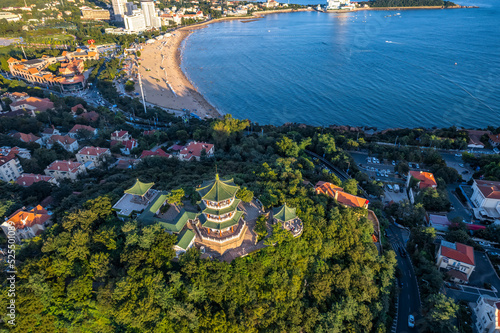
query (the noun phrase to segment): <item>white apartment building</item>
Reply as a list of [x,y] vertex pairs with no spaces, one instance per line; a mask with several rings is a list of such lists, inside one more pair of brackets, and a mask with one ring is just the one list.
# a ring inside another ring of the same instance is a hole
[[474,182],[472,186],[473,192],[471,197],[471,201],[475,207],[473,210],[475,217],[481,220],[485,220],[490,221],[500,220],[500,182],[495,181],[491,181],[479,180],[474,179]]
[[495,299],[485,296],[480,296],[474,306],[471,306],[477,319],[475,324],[478,332],[481,333],[500,333],[500,299]]
[[127,31],[134,32],[140,32],[146,30],[146,24],[144,16],[142,10],[134,10],[132,15],[125,15],[124,18],[125,24],[125,28]]
[[14,154],[10,154],[6,156],[0,155],[0,180],[6,182],[13,181],[20,177],[23,172],[22,166],[19,161]]
[[141,8],[144,16],[145,22],[145,24],[148,29],[153,28],[160,28],[161,26],[161,22],[156,9],[153,1],[147,0],[142,0],[141,3]]
[[76,158],[79,163],[85,164],[89,162],[94,166],[98,166],[104,161],[111,156],[110,150],[108,148],[104,148],[96,147],[86,146],[79,151],[76,155]]
[[78,175],[86,172],[84,165],[80,163],[76,162],[57,160],[53,162],[44,170],[46,175],[55,177],[57,181],[58,180],[68,179],[73,180],[77,179]]
[[118,21],[123,21],[124,19],[125,11],[126,7],[125,9],[126,0],[112,0],[112,6],[114,14],[115,20]]

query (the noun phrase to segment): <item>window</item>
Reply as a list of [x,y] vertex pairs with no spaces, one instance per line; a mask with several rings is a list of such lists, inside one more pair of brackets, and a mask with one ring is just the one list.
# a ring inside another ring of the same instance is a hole
[[444,257],[443,256],[443,261],[444,263],[448,263],[449,262],[448,258]]

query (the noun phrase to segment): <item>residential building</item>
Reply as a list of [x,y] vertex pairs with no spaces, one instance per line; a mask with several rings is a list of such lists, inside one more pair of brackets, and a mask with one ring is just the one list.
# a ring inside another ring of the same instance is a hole
[[436,264],[439,269],[446,271],[451,280],[458,283],[468,283],[470,275],[474,271],[475,267],[474,249],[470,246],[460,243],[451,243],[446,241],[442,241],[437,253]]
[[446,215],[426,214],[425,219],[426,217],[427,225],[430,227],[432,227],[438,231],[442,232],[446,232],[451,225],[451,221],[449,221]]
[[171,158],[172,156],[164,151],[160,148],[159,148],[155,150],[144,150],[141,155],[140,158],[141,159],[148,157],[160,157]]
[[138,147],[138,143],[135,139],[131,138],[130,140],[124,141],[111,141],[110,146],[113,147],[116,145],[123,145],[123,148],[120,148],[121,153],[125,155],[130,155],[131,151],[132,150],[137,147]]
[[134,10],[132,15],[125,15],[124,17],[125,25],[125,29],[130,32],[140,32],[146,30],[146,23],[145,19],[144,14],[141,10]]
[[23,92],[6,92],[1,96],[2,100],[3,98],[7,98],[11,100],[13,102],[15,102],[26,99],[26,98],[30,97],[27,93]]
[[4,146],[5,147],[0,147],[0,155],[4,155],[5,156],[11,154],[20,157],[24,159],[31,159],[31,154],[29,150],[25,148],[14,147],[10,147]]
[[94,111],[89,111],[91,112],[86,112],[79,115],[79,119],[80,118],[84,119],[90,122],[95,122],[99,119],[99,115],[98,113]]
[[124,195],[122,197],[112,208],[116,212],[118,217],[122,220],[126,219],[131,218],[134,213],[139,213],[145,210],[154,199],[156,199],[159,194],[157,190],[152,189],[155,183],[144,183],[137,179],[134,185],[130,188],[124,191]]
[[482,220],[492,222],[500,219],[500,182],[474,179],[472,187],[473,192],[470,199],[474,206],[473,210],[475,218]]
[[48,127],[44,129],[41,133],[42,137],[42,139],[46,140],[52,136],[55,135],[59,135],[61,134],[59,130],[57,129],[52,125],[51,127]]
[[91,135],[91,137],[96,137],[98,130],[90,126],[78,124],[77,124],[68,132],[68,136],[75,139],[78,138],[80,131],[82,135],[86,133],[87,133]]
[[281,223],[282,227],[292,233],[293,237],[298,237],[302,234],[303,230],[303,224],[301,219],[297,217],[296,210],[295,208],[290,208],[286,203],[280,207],[273,208],[273,221],[276,223]]
[[103,9],[96,9],[85,6],[80,8],[83,20],[110,20],[110,14],[109,10]]
[[126,15],[133,15],[134,10],[138,10],[137,5],[136,5],[132,2],[127,2],[125,3],[126,7]]
[[77,140],[69,136],[53,135],[47,139],[46,144],[46,148],[50,149],[57,143],[61,145],[65,150],[70,152],[74,152],[78,149],[79,145]]
[[0,180],[6,182],[14,181],[19,178],[23,171],[22,167],[19,161],[15,155],[11,153],[11,154],[5,156],[0,154]]
[[99,166],[102,162],[111,157],[110,149],[106,148],[94,147],[90,146],[86,146],[80,150],[76,155],[77,161],[81,163],[86,165],[90,162],[91,166]]
[[28,187],[38,182],[47,182],[55,185],[59,185],[59,184],[56,179],[52,176],[51,176],[36,174],[23,173],[16,181],[17,184],[24,187]]
[[111,134],[111,141],[116,141],[121,142],[130,140],[132,138],[127,131],[119,130],[121,131],[116,131]]
[[28,143],[37,143],[40,145],[44,144],[43,143],[42,139],[39,137],[38,137],[32,133],[27,134],[19,132],[17,132],[11,135],[11,136],[23,142]]
[[485,147],[484,143],[480,141],[482,136],[487,135],[491,135],[490,131],[470,130],[466,130],[469,136],[468,148],[476,148],[481,149]]
[[344,192],[343,188],[337,186],[331,183],[320,181],[315,186],[315,190],[317,194],[323,194],[331,197],[335,199],[341,205],[353,208],[361,208],[368,209],[369,200]]
[[46,98],[28,97],[28,98],[16,101],[10,104],[11,111],[23,110],[28,111],[33,117],[35,112],[42,112],[54,108],[54,103],[49,100],[51,99]]
[[126,0],[111,0],[113,10],[114,14],[114,19],[117,21],[122,21],[124,20],[125,10],[126,10],[125,6]]
[[209,143],[199,142],[193,141],[181,149],[179,153],[179,159],[185,161],[190,161],[195,160],[199,161],[204,150],[206,158],[214,156],[214,145]]
[[68,179],[73,181],[77,179],[78,175],[85,173],[85,169],[84,165],[78,162],[65,161],[61,160],[57,160],[53,162],[44,170],[46,175],[55,177],[57,181]]
[[418,182],[418,183],[417,187],[421,190],[427,188],[437,188],[437,183],[435,179],[433,174],[429,172],[417,171],[410,171],[409,174],[406,185],[408,189],[410,184],[411,178],[415,178]]
[[500,134],[489,134],[489,142],[493,147],[497,147],[500,143]]
[[490,296],[486,296],[482,295],[477,299],[476,303],[472,303],[471,307],[474,313],[476,319],[475,324],[478,333],[500,333],[500,299],[494,298]]
[[8,22],[15,22],[20,21],[21,17],[20,15],[8,12],[0,12],[0,20],[6,19],[5,20]]
[[87,111],[82,104],[78,104],[76,105],[71,108],[71,113],[72,111],[73,116],[76,116],[79,109],[80,110],[82,111],[82,114],[87,112]]
[[145,24],[146,28],[150,29],[153,28],[160,28],[161,26],[161,22],[159,17],[158,16],[158,12],[156,8],[155,7],[154,1],[148,0],[141,0],[141,8],[144,16]]
[[6,221],[2,223],[1,227],[8,238],[13,233],[8,233],[14,231],[16,241],[19,243],[24,239],[30,239],[42,233],[45,228],[48,224],[51,218],[50,214],[40,205],[39,205],[29,211],[24,208],[18,210],[10,216],[8,217]]

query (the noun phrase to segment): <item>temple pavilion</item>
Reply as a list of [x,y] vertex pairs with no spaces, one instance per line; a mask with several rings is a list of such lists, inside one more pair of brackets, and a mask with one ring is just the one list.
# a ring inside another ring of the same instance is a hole
[[273,209],[273,217],[274,223],[281,223],[282,227],[287,230],[291,232],[294,237],[297,237],[301,235],[303,231],[303,224],[300,218],[298,218],[296,212],[296,208],[290,208],[286,203],[280,207],[278,207]]
[[[238,206],[241,201],[235,197],[239,187],[233,181],[233,179],[225,180],[220,179],[217,173],[215,179],[205,182],[196,189],[201,197],[201,202],[199,205],[201,209],[201,213],[195,226],[203,242],[221,253],[227,249],[239,246],[247,228],[245,221],[243,218],[243,212],[238,210]],[[231,243],[231,246],[226,246]]]
[[158,191],[152,189],[155,183],[154,182],[148,183],[141,182],[138,178],[134,185],[130,188],[124,191],[124,195],[122,197],[112,208],[117,212],[117,216],[121,219],[130,218],[133,212],[137,213],[142,211],[158,196]]

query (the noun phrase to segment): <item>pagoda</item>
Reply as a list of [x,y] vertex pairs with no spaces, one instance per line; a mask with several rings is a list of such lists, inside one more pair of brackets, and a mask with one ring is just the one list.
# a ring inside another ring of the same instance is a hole
[[199,205],[201,209],[201,213],[198,217],[198,222],[196,226],[202,240],[222,246],[231,243],[237,243],[244,235],[247,228],[246,224],[243,218],[243,212],[238,210],[238,206],[241,201],[235,197],[239,187],[233,181],[233,179],[225,180],[220,179],[217,173],[214,180],[206,181],[196,189],[201,197],[201,202]]
[[273,219],[275,223],[282,223],[283,228],[291,232],[294,237],[297,237],[301,235],[303,231],[303,224],[300,218],[298,218],[296,212],[296,208],[290,208],[286,203],[280,207],[273,209]]

